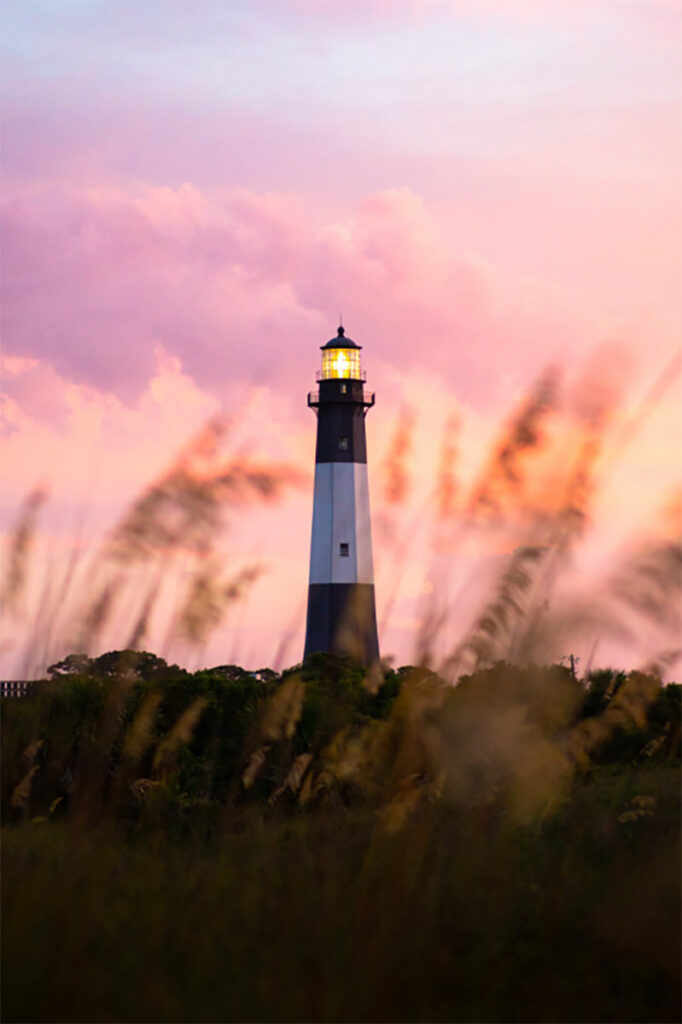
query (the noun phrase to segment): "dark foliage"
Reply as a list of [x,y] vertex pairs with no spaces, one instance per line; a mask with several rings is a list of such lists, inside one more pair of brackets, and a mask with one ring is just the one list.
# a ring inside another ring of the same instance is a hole
[[279,676],[267,669],[252,673],[232,664],[190,674],[149,654],[123,651],[93,659],[67,658],[31,696],[2,702],[3,809],[5,820],[3,1019],[15,1021],[672,1021],[679,1005],[679,780],[681,688],[641,674],[599,671],[580,682],[563,666],[519,668],[500,662],[446,686],[432,671],[402,668],[369,686],[363,669],[350,660],[317,654]]

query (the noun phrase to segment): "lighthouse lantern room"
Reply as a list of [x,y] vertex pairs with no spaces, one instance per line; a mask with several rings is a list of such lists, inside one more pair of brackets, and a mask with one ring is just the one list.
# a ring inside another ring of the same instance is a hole
[[374,394],[365,395],[359,345],[345,335],[344,327],[339,327],[337,335],[322,347],[322,364],[318,379],[318,390],[308,394],[308,405],[317,413],[317,439],[305,656],[318,650],[350,655],[366,664],[374,663],[379,656],[375,605],[365,426],[365,414],[374,403]]

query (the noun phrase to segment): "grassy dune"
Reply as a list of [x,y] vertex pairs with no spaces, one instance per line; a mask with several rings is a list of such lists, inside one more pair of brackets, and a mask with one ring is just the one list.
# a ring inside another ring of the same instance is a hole
[[679,689],[644,676],[602,672],[581,683],[562,667],[520,670],[502,664],[449,687],[424,670],[390,674],[375,695],[362,686],[363,671],[349,661],[319,658],[281,677],[254,678],[233,668],[191,675],[146,658],[137,677],[105,674],[111,660],[45,686],[40,696],[6,703],[4,714],[3,1020],[21,1021],[675,1021],[679,1010],[680,912]]
[[[90,832],[27,825],[4,833],[4,1019],[8,1021],[372,1021],[672,1021],[679,1018],[679,778],[676,769],[608,771],[576,790],[562,812],[541,827],[510,826],[500,814],[424,809],[397,834],[386,836],[372,814],[358,810],[268,821],[263,814],[250,814],[206,844],[169,842],[157,834],[132,843],[106,827]],[[656,801],[653,815],[622,821],[624,810],[643,795]]]

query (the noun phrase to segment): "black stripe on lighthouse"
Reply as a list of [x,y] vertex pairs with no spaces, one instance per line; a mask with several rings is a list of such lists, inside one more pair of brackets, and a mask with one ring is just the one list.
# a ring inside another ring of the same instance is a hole
[[361,380],[328,379],[320,382],[319,396],[311,402],[318,414],[316,459],[305,655],[318,651],[348,654],[368,665],[379,658],[375,604],[366,443],[364,415],[368,405]]
[[[316,452],[316,464],[336,462],[361,463],[366,465],[367,459],[366,447],[364,393],[363,383],[359,381],[326,380],[320,382],[318,413],[318,422]],[[340,390],[345,385],[346,391]]]

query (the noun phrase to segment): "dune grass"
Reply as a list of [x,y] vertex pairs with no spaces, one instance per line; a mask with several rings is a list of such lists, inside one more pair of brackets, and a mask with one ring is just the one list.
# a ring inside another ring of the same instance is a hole
[[193,675],[140,655],[135,676],[130,652],[91,661],[32,696],[4,706],[3,953],[3,1020],[14,1021],[674,1021],[679,1003],[680,912],[679,689],[638,673],[596,672],[583,684],[563,666],[519,669],[502,663],[448,686],[424,669],[390,673],[374,695],[362,686],[363,670],[348,660],[317,656],[294,671],[258,678],[233,667]]
[[679,773],[675,767],[606,768],[574,788],[571,798],[551,820],[529,827],[512,824],[498,808],[422,807],[397,834],[387,834],[367,808],[288,816],[253,807],[223,824],[210,841],[173,840],[160,831],[130,838],[111,825],[85,831],[62,824],[27,824],[4,831],[4,1020],[11,1021],[674,1021],[679,1011]]

